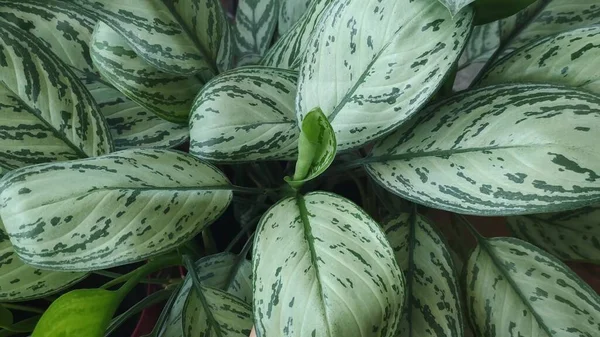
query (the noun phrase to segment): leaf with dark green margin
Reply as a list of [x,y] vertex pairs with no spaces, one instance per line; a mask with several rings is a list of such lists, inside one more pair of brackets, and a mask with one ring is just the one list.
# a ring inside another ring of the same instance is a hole
[[236,50],[238,57],[250,54],[262,57],[269,48],[271,44],[277,23],[279,4],[279,0],[240,0],[236,12],[234,35],[236,46]]
[[285,181],[294,188],[299,188],[305,183],[318,177],[332,164],[335,158],[337,149],[337,144],[335,134],[333,128],[320,108],[316,108],[307,114],[306,118],[302,122],[301,132],[298,144],[298,158],[296,163],[295,172],[293,177],[286,177]]
[[131,263],[172,250],[193,237],[218,218],[228,206],[232,198],[231,186],[227,178],[218,169],[187,154],[175,151],[152,149],[126,150],[99,157],[84,160],[31,166],[14,171],[4,176],[0,184],[0,214],[17,254],[29,264],[55,270],[93,270]]
[[592,206],[567,212],[508,217],[507,222],[512,232],[515,236],[531,243],[541,248],[563,260],[585,261],[600,264],[600,206]]
[[103,337],[106,329],[110,323],[111,319],[120,303],[121,299],[120,295],[116,292],[100,289],[79,289],[66,293],[53,302],[42,316],[31,337],[80,337],[84,336],[89,337]]
[[475,14],[474,25],[480,25],[485,24],[512,16],[536,1],[537,0],[476,0],[474,3]]

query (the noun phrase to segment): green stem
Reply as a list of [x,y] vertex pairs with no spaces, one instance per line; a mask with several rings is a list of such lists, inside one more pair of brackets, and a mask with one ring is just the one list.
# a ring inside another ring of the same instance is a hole
[[249,251],[252,246],[254,236],[254,232],[247,241],[240,253],[236,258],[234,266],[228,276],[224,289],[225,290],[229,289],[232,285],[235,279],[235,276],[239,270],[243,261],[245,260],[247,255]]
[[[143,284],[162,285],[172,284],[172,279],[167,278],[161,279],[151,278],[153,279],[143,279],[138,282]],[[99,270],[97,271],[93,271],[94,274],[105,277],[113,279],[121,278],[125,275],[118,273],[103,270]],[[51,303],[54,300],[50,300]],[[126,280],[122,281],[125,282]]]
[[8,309],[16,310],[20,311],[43,314],[42,313],[46,310],[20,304],[8,303],[2,303],[2,306]]
[[482,243],[487,242],[485,237],[482,236],[474,227],[463,215],[453,214],[453,216],[454,216],[462,222],[472,235],[476,238],[477,242],[481,244]]
[[210,226],[202,231],[202,238],[205,250],[207,255],[212,255],[217,253],[218,251],[214,238],[211,231],[210,230]]
[[368,197],[365,189],[362,183],[353,173],[349,172],[348,171],[348,175],[355,184],[357,188],[361,198],[362,207],[367,207],[368,201]]
[[121,298],[121,300],[137,285],[142,278],[152,273],[157,271],[168,267],[181,265],[182,263],[181,257],[177,254],[169,254],[150,261],[143,266],[139,268],[133,272],[128,280],[116,291]]
[[225,252],[230,252],[233,248],[250,229],[262,218],[262,214],[261,214],[249,221],[247,225],[243,226],[242,229],[234,238],[229,244],[225,250]]

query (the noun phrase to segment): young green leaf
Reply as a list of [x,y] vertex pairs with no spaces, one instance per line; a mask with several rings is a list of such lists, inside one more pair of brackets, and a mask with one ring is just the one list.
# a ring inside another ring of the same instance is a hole
[[190,120],[190,153],[202,159],[221,162],[236,162],[283,159],[288,160],[296,157],[299,131],[294,112],[294,101],[296,94],[297,72],[259,66],[250,66],[236,69],[221,75],[208,82],[195,99]]
[[600,201],[600,154],[593,150],[599,141],[600,115],[600,100],[597,96],[578,90],[547,85],[525,84],[512,84],[487,87],[454,96],[424,111],[421,117],[402,127],[393,134],[375,145],[368,159],[367,170],[371,177],[395,194],[419,203],[460,213],[487,215],[508,215],[559,211],[578,208]]
[[294,176],[291,178],[286,176],[285,180],[294,188],[298,188],[306,182],[316,178],[324,172],[331,164],[334,161],[337,149],[337,144],[335,135],[332,127],[320,108],[314,108],[306,117],[302,122],[302,128],[298,144],[298,158],[296,164]]
[[475,17],[474,24],[479,25],[490,23],[513,15],[535,2],[537,0],[474,0]]
[[103,337],[112,317],[120,303],[121,299],[118,293],[101,289],[77,289],[63,295],[53,302],[42,316],[33,332],[32,337],[54,337],[58,336],[67,337]]
[[257,229],[254,245],[253,258],[254,319],[258,336],[334,336],[357,337],[394,337],[403,311],[405,287],[404,277],[394,258],[393,252],[378,224],[356,205],[341,197],[330,193],[316,192],[305,195],[283,199],[269,210],[263,217]]
[[593,262],[600,265],[600,206],[591,206],[568,212],[508,217],[507,222],[512,232],[518,237],[531,243],[564,260],[577,260]]
[[226,177],[214,167],[186,154],[173,151],[148,149],[144,150],[127,150],[100,157],[84,160],[27,167],[7,174],[0,183],[0,214],[18,255],[29,264],[55,270],[92,270],[130,263],[171,250],[200,232],[221,215],[232,199],[231,187]]
[[278,0],[280,6],[278,16],[278,23],[277,21],[279,35],[282,36],[290,30],[296,22],[298,22],[301,18],[308,10],[313,2],[319,0]]
[[458,337],[464,337],[464,331],[460,299],[460,290],[451,254],[442,237],[428,220],[423,215],[403,213],[393,218],[385,224],[383,228],[395,254],[396,259],[406,278],[407,302],[407,307],[396,336],[426,336],[435,331],[435,336]]
[[250,54],[261,56],[267,51],[271,44],[277,23],[277,19],[280,0],[240,0],[236,12],[234,35],[236,46],[237,55],[240,56]]
[[568,337],[595,336],[600,330],[600,297],[592,289],[556,258],[532,245],[517,239],[509,238],[495,238],[488,240],[483,239],[472,254],[466,266],[467,304],[471,321],[478,336],[554,336]]
[[471,29],[472,10],[464,10],[453,19],[445,7],[436,0],[411,1],[407,0],[385,0],[365,3],[361,0],[334,1],[326,10],[318,30],[311,39],[301,67],[296,105],[297,119],[302,121],[310,110],[317,106],[321,108],[334,128],[340,152],[360,147],[391,132],[418,111],[439,89],[461,52]]
[[[23,115],[27,121],[36,132],[40,127],[43,134],[56,133],[48,140],[58,147],[56,154],[57,160],[64,160],[67,152],[72,160],[75,152],[78,156],[94,156],[106,154],[113,150],[113,144],[105,121],[102,117],[92,97],[66,64],[62,62],[36,38],[0,16],[0,87],[7,87],[2,89],[3,103],[11,105],[7,110],[12,116],[25,106],[29,108]],[[18,141],[31,138],[25,134],[14,131]],[[3,127],[9,130],[20,124],[15,120]],[[41,147],[45,153],[38,154],[47,157],[52,154],[47,147]],[[30,157],[34,155],[16,150],[15,154]],[[20,102],[14,102],[17,96]]]
[[195,96],[204,83],[193,76],[189,77],[168,74],[158,70],[135,54],[121,35],[104,23],[99,22],[92,37],[91,46],[91,55],[94,63],[105,79],[113,85],[123,94],[151,112],[169,121],[176,123],[187,123],[190,110]]
[[232,43],[230,27],[218,0],[176,0],[172,1],[152,0],[129,2],[122,2],[110,0],[74,0],[84,10],[90,10],[102,21],[120,34],[140,57],[162,71],[173,74],[186,76],[197,74],[206,82],[219,72],[230,68],[232,60]]

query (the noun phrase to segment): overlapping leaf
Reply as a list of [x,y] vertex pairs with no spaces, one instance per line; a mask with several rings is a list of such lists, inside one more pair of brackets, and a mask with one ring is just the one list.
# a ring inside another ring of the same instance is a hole
[[129,2],[123,2],[108,0],[74,0],[81,8],[93,12],[97,17],[122,35],[139,56],[157,68],[165,72],[180,75],[198,74],[203,80],[208,80],[220,70],[227,70],[231,65],[232,55],[230,28],[218,0],[180,0],[170,1],[152,0]]
[[279,0],[241,0],[238,5],[236,12],[236,18],[234,34],[238,56],[249,55],[263,56],[271,44],[277,23],[277,19],[279,4]]
[[229,162],[280,159],[292,159],[296,156],[299,131],[294,112],[294,100],[296,95],[297,73],[292,71],[263,67],[244,67],[224,74],[207,83],[195,100],[190,121],[190,153],[207,160]]
[[367,170],[375,180],[394,193],[419,203],[460,213],[483,214],[516,214],[549,212],[579,208],[600,201],[600,156],[594,149],[599,140],[600,116],[600,100],[597,96],[578,90],[546,85],[522,84],[487,87],[458,95],[436,105],[424,112],[422,117],[411,122],[376,145],[367,161]]
[[300,72],[296,111],[299,120],[303,119],[309,111],[319,106],[328,117],[335,131],[340,151],[357,148],[392,131],[419,110],[438,89],[461,52],[471,28],[472,11],[464,10],[453,19],[445,7],[436,0],[414,1],[387,0],[369,3],[357,0],[335,1],[326,11],[316,34],[312,38]]
[[279,0],[280,6],[278,16],[278,31],[279,35],[283,35],[289,31],[292,27],[306,12],[310,7],[313,0]]
[[595,336],[600,330],[600,299],[594,291],[563,264],[555,258],[532,245],[516,239],[508,238],[497,238],[487,241],[482,241],[472,254],[466,267],[467,302],[470,318],[475,328],[476,334],[480,336],[556,336],[566,337]]
[[600,264],[600,207],[596,206],[588,207],[568,212],[509,217],[507,221],[510,228],[516,236],[531,243],[564,260],[576,260],[589,261]]
[[158,70],[142,59],[131,49],[124,38],[104,23],[98,23],[94,32],[91,49],[92,59],[104,78],[117,88],[121,93],[148,110],[169,121],[177,123],[186,123],[195,96],[204,84],[194,76],[188,77],[168,74]]
[[261,65],[272,67],[287,69],[298,69],[310,42],[310,38],[315,32],[325,10],[335,0],[313,0],[304,14],[269,50],[261,61]]
[[404,303],[404,278],[394,258],[392,250],[378,225],[360,208],[343,198],[329,193],[317,192],[302,196],[291,197],[282,200],[270,209],[261,220],[256,234],[253,256],[254,296],[254,317],[258,336],[305,336],[394,337],[401,316]]
[[232,198],[229,184],[225,176],[215,168],[188,155],[168,150],[126,150],[117,153],[87,160],[32,166],[14,171],[5,176],[0,184],[0,213],[17,254],[29,264],[55,270],[91,270],[129,263],[170,250],[194,236],[220,216]]
[[395,253],[396,260],[406,276],[407,300],[407,307],[396,336],[431,336],[464,337],[464,331],[460,301],[460,292],[451,254],[442,237],[426,218],[418,214],[403,213],[387,222],[384,227],[387,238]]
[[[100,114],[92,97],[70,69],[45,47],[35,37],[0,17],[0,85],[3,89],[3,104],[9,104],[8,113],[15,114],[27,107],[28,111],[20,113],[27,120],[20,124],[14,119],[7,128],[18,126],[19,131],[5,136],[9,143],[26,138],[35,138],[35,134],[23,132],[24,128],[31,127],[33,131],[41,131],[40,137],[48,137],[50,132],[54,133],[51,140],[56,147],[56,154],[48,147],[39,147],[40,151],[49,151],[38,155],[47,158],[53,156],[60,157],[78,155],[95,156],[110,152],[114,147],[105,121]],[[26,160],[32,160],[30,154],[22,153]],[[62,143],[56,139],[61,137]],[[14,144],[9,146],[14,148]]]
[[476,0],[439,0],[451,13],[454,16],[458,14],[463,8],[469,5],[475,1]]

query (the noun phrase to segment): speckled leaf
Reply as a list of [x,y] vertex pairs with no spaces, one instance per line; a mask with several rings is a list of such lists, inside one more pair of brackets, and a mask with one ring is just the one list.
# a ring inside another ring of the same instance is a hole
[[477,335],[482,337],[503,336],[534,336],[545,337],[556,336],[567,337],[596,336],[600,328],[600,298],[589,286],[557,259],[528,243],[512,238],[495,238],[488,241],[482,241],[472,254],[466,266],[467,303],[469,314]]
[[303,196],[299,195],[283,199],[269,210],[259,223],[255,238],[253,256],[254,296],[254,316],[257,335],[264,337],[276,336],[281,337],[298,336],[393,337],[399,324],[404,303],[404,277],[394,258],[393,252],[378,224],[356,205],[341,197],[330,193],[316,192]]
[[238,57],[239,56],[250,54],[261,56],[267,51],[271,44],[277,23],[278,8],[280,0],[240,0],[236,11],[234,35]]
[[230,28],[218,0],[177,0],[171,1],[151,0],[127,2],[108,0],[74,0],[83,9],[91,11],[101,20],[120,33],[137,54],[155,67],[169,73],[180,75],[198,74],[203,80],[208,80],[220,70],[226,70],[231,66],[232,54]]
[[8,236],[4,230],[4,226],[0,222],[0,302],[22,301],[26,301],[48,296],[61,290],[69,287],[81,280],[86,275],[83,273],[63,272],[47,271],[31,267],[22,262],[15,252],[10,241]]
[[600,24],[600,5],[597,0],[550,0],[537,11],[537,15],[514,37],[502,51],[503,56],[521,47],[545,37],[578,28],[588,27],[596,24]]
[[384,227],[387,238],[395,253],[396,259],[406,277],[407,305],[397,336],[464,337],[464,331],[460,301],[460,291],[451,254],[442,237],[428,220],[420,214],[413,214],[403,213],[387,222]]
[[[243,301],[248,305],[252,305],[252,266],[248,260],[244,260],[238,265],[236,260],[237,256],[230,253],[222,253],[202,258],[196,262],[196,268],[199,279],[203,285],[217,289],[224,289],[230,294]],[[193,285],[192,280],[188,275],[181,288],[171,309],[167,320],[159,333],[159,337],[183,337],[183,313],[184,305],[189,295]]]
[[155,68],[135,54],[121,35],[107,25],[100,22],[94,31],[91,50],[92,59],[104,78],[126,96],[151,112],[169,121],[177,123],[186,123],[195,96],[204,83],[193,76],[189,77],[167,74]]
[[594,150],[599,140],[600,116],[600,98],[579,90],[547,85],[518,84],[487,87],[454,96],[424,111],[421,117],[412,121],[376,145],[367,161],[367,170],[374,179],[395,194],[428,206],[469,214],[502,215],[549,212],[579,208],[600,201],[600,154]]
[[[26,124],[35,123],[31,126],[38,130],[44,123],[44,135],[52,130],[57,133],[53,138],[64,138],[64,142],[57,147],[55,157],[66,156],[65,152],[75,152],[89,156],[101,155],[112,151],[113,146],[106,122],[102,117],[92,97],[72,71],[42,44],[38,39],[0,17],[0,87],[3,87],[4,105],[8,96],[18,96],[20,102],[10,103],[12,105],[27,106],[30,110],[22,115],[34,113],[39,116],[35,122],[31,116]],[[22,140],[31,136],[18,132],[13,134],[14,140]],[[10,107],[8,111],[12,114],[21,107]],[[10,122],[14,127],[20,124],[14,120]],[[54,155],[50,152],[41,155]],[[66,151],[65,147],[74,148]],[[43,151],[49,151],[48,147]]]
[[600,56],[600,27],[582,28],[566,32],[537,41],[513,52],[498,61],[486,72],[479,84],[483,85],[512,82],[543,83],[563,85],[581,89],[600,95],[600,70],[595,65]]
[[600,206],[591,206],[585,208],[567,212],[510,217],[507,218],[508,224],[514,235],[543,249],[564,260],[574,260],[589,261],[600,265]]
[[31,166],[10,172],[0,183],[0,214],[16,251],[23,260],[32,265],[57,270],[93,270],[131,263],[172,249],[194,236],[220,216],[233,197],[226,177],[214,167],[186,154],[173,151],[148,149],[144,150],[126,150],[96,158],[60,163]]
[[452,16],[456,16],[463,8],[469,5],[475,1],[476,0],[438,0],[451,12]]
[[319,108],[310,111],[302,123],[301,134],[298,143],[298,156],[293,177],[286,177],[285,179],[293,188],[299,188],[305,183],[316,178],[326,171],[333,162],[335,158],[337,150],[337,145],[334,131],[327,118]]
[[89,43],[96,21],[91,17],[74,5],[66,1],[48,0],[1,0],[0,5],[0,16],[39,38],[46,49],[50,50],[64,62],[71,65],[73,69],[84,74],[98,74],[89,55]]
[[297,72],[257,66],[236,69],[221,75],[209,82],[198,95],[194,103],[190,120],[190,153],[207,160],[229,162],[282,159],[292,159],[296,156],[299,131],[294,112],[294,99],[296,95]]
[[306,13],[310,6],[313,0],[279,0],[280,6],[278,16],[278,31],[279,35],[283,35],[288,32],[297,21]]
[[112,135],[116,149],[121,150],[131,148],[147,147],[162,148],[172,148],[181,145],[187,141],[189,134],[188,126],[169,122],[148,111],[136,103],[132,101],[116,90],[100,81],[86,80],[86,86],[93,96],[96,101],[101,112],[105,117]]
[[309,40],[315,32],[325,10],[334,0],[313,0],[304,14],[269,50],[261,61],[261,65],[286,69],[298,69],[309,44]]
[[318,32],[312,38],[300,72],[296,111],[299,120],[305,119],[307,112],[319,106],[328,117],[336,133],[338,149],[342,151],[360,147],[392,131],[418,111],[438,89],[461,52],[471,28],[472,12],[466,9],[453,19],[445,7],[436,0],[411,1],[407,0],[386,0],[366,3],[360,0],[343,0],[335,2],[326,10]]

